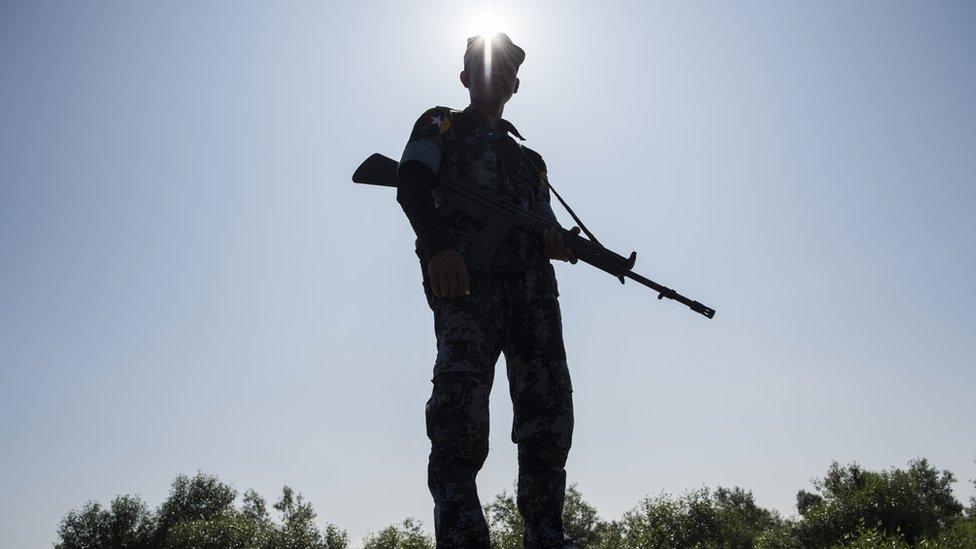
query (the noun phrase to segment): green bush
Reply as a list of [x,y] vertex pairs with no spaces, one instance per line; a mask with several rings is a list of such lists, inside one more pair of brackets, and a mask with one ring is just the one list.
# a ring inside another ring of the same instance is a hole
[[[599,518],[596,508],[584,500],[576,485],[572,484],[566,489],[563,512],[563,522],[565,531],[576,543],[578,549],[602,549],[603,530],[601,528],[602,522]],[[521,549],[523,545],[524,524],[514,496],[504,490],[483,508],[489,527],[492,549]]]
[[189,520],[176,523],[168,531],[163,547],[167,549],[248,549],[267,546],[264,538],[265,532],[261,525],[240,514],[228,514],[227,516],[215,517],[205,520]]
[[240,510],[234,505],[237,495],[236,491],[213,476],[200,473],[192,477],[180,476],[173,481],[169,496],[154,514],[138,497],[121,496],[112,501],[111,509],[102,509],[97,502],[89,502],[80,510],[72,510],[62,519],[56,549],[344,549],[349,546],[347,533],[329,524],[324,535],[317,529],[313,507],[288,487],[284,487],[281,498],[274,506],[281,518],[280,522],[273,521],[268,513],[265,501],[254,491],[245,492]]
[[626,513],[621,521],[608,528],[613,534],[613,540],[608,536],[605,542],[606,549],[628,548],[639,549],[684,547],[691,548],[725,548],[748,549],[757,547],[763,533],[772,532],[763,539],[766,549],[791,546],[788,532],[779,532],[783,527],[783,521],[774,513],[756,506],[752,493],[739,488],[728,489],[720,487],[713,492],[706,488],[690,491],[677,498],[665,494],[652,498],[646,498],[636,507]]
[[433,538],[422,530],[422,523],[412,518],[407,518],[401,524],[389,526],[377,533],[368,535],[364,540],[364,549],[434,549],[435,545]]
[[795,534],[803,547],[828,547],[855,539],[863,534],[873,540],[871,532],[886,536],[885,540],[894,536],[912,545],[924,539],[934,539],[962,517],[963,506],[953,497],[951,487],[954,477],[949,471],[937,471],[924,459],[910,462],[908,470],[867,471],[855,463],[843,467],[834,461],[823,479],[815,481],[816,495],[801,490],[797,497],[797,507],[803,519],[796,523]]
[[[855,463],[844,466],[832,463],[823,479],[813,481],[814,492],[800,491],[797,495],[798,517],[786,519],[756,505],[752,493],[740,488],[696,489],[675,498],[666,494],[645,498],[619,520],[602,521],[595,507],[585,501],[575,484],[567,488],[563,516],[564,527],[580,549],[910,549],[976,549],[976,496],[966,510],[952,495],[953,474],[937,470],[924,459],[910,462],[907,470],[867,471]],[[169,496],[154,513],[136,496],[117,496],[107,509],[92,501],[64,516],[59,527],[57,549],[345,549],[349,546],[348,534],[331,523],[321,532],[312,505],[286,485],[273,508],[278,518],[271,518],[265,500],[254,491],[245,491],[238,507],[236,490],[211,475],[199,473],[192,477],[180,475],[173,481]],[[524,525],[514,496],[504,490],[484,507],[493,549],[522,549]],[[409,518],[364,538],[364,549],[433,549],[436,543],[416,519]]]
[[155,520],[148,508],[138,497],[125,495],[116,497],[112,502],[109,509],[103,509],[97,502],[89,501],[79,510],[72,510],[63,518],[58,530],[60,540],[55,549],[143,549],[151,546],[155,535],[156,527]]

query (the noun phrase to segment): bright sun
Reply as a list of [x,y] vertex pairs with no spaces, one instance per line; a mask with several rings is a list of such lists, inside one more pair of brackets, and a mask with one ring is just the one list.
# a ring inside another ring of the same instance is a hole
[[473,17],[470,22],[467,34],[469,36],[478,35],[487,36],[499,32],[504,32],[506,22],[496,12],[480,12]]
[[490,78],[492,59],[491,37],[498,32],[506,32],[506,27],[507,21],[494,12],[480,12],[470,19],[470,23],[468,24],[466,36],[470,36],[479,35],[485,37],[486,41],[484,52],[484,68],[486,78]]

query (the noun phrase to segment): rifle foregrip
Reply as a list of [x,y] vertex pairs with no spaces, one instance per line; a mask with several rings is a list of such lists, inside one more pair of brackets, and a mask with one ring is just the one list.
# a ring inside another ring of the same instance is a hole
[[626,258],[598,244],[566,231],[564,231],[564,242],[576,255],[578,259],[619,278],[623,281],[623,275],[632,268],[636,259],[636,253],[632,254],[630,258]]

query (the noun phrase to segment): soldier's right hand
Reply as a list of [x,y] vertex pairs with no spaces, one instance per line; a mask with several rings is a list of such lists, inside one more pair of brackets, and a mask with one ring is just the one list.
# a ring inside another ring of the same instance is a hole
[[446,248],[434,254],[428,265],[428,271],[432,293],[439,297],[460,297],[470,294],[469,287],[470,277],[464,261],[455,248]]

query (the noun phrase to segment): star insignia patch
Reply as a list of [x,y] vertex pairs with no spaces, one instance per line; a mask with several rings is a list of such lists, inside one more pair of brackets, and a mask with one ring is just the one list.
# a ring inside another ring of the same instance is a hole
[[431,115],[429,124],[438,126],[438,134],[442,134],[448,130],[451,126],[451,121],[449,118],[443,117],[440,115]]

